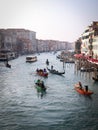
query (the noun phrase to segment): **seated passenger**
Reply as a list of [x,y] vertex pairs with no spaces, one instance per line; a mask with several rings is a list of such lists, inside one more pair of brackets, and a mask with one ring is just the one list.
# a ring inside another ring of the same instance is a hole
[[36,83],[39,87],[41,82],[39,78]]
[[47,73],[46,69],[44,68],[43,72],[46,73]]
[[39,71],[38,67],[36,71],[39,72]]
[[80,81],[78,82],[80,89],[82,89],[82,83]]
[[49,62],[47,58],[46,63],[48,66],[49,64]]
[[88,86],[86,84],[85,89],[86,93],[88,90]]

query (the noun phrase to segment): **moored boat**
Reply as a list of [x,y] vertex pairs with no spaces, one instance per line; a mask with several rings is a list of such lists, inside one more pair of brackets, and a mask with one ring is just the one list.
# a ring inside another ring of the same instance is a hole
[[74,86],[76,91],[80,94],[85,95],[90,95],[94,93],[90,90],[86,91],[84,88],[80,88],[79,84],[75,84]]
[[93,68],[89,68],[81,67],[80,70],[82,72],[93,72],[95,70]]

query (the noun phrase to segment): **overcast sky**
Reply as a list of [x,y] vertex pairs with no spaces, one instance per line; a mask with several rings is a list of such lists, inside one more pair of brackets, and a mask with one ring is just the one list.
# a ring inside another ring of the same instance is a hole
[[0,28],[22,28],[31,30],[36,32],[36,38],[41,39],[49,39],[56,40],[73,42],[77,40],[81,35],[87,26],[91,24],[92,21],[98,21],[98,0],[0,0]]

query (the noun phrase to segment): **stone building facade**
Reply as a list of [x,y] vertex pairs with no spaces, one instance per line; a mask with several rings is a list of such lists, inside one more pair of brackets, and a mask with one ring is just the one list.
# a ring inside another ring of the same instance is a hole
[[3,48],[7,50],[16,51],[16,52],[24,54],[25,53],[32,53],[36,52],[36,32],[23,29],[0,29],[0,48],[3,49]]
[[97,58],[98,60],[98,21],[93,21],[90,26],[87,27],[83,33],[81,37],[82,44],[81,47],[81,53],[84,53],[94,58]]
[[64,50],[64,49],[66,50],[71,49],[71,44],[69,42],[54,40],[46,40],[36,39],[36,32],[27,30],[25,29],[0,29],[0,50],[5,49],[5,50],[9,50],[13,52],[17,52],[19,54],[28,54],[38,52],[44,52],[53,51]]
[[37,38],[37,48],[38,52],[44,52],[53,51],[64,50],[65,49],[66,50],[71,49],[72,46],[71,43],[66,42],[64,41],[50,40],[38,40]]

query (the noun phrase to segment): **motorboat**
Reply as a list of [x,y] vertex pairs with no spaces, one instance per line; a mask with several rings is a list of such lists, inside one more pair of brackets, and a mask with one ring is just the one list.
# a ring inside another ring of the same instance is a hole
[[37,60],[37,56],[27,56],[26,58],[26,62],[33,63],[31,62],[36,62]]

